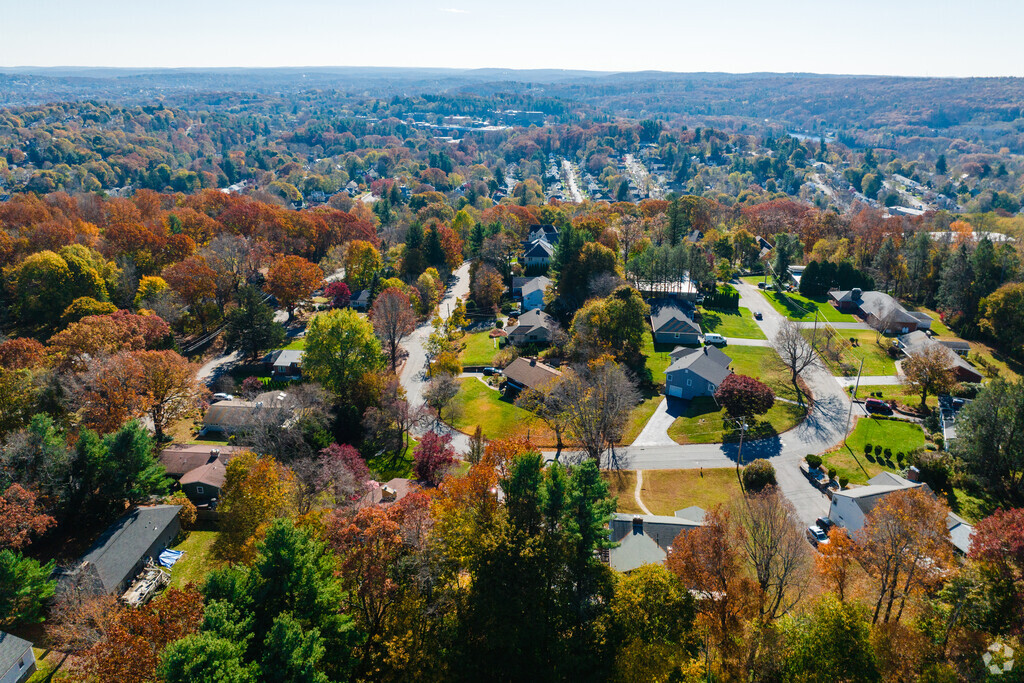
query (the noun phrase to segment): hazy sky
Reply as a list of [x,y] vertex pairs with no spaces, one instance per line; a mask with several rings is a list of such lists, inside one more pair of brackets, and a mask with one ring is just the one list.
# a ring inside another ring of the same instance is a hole
[[348,0],[161,0],[0,0],[0,66],[40,65],[125,66],[407,66],[542,68],[743,72],[762,71],[957,76],[1024,75],[1024,43],[1018,35],[1024,22],[1024,3],[1017,0],[775,0],[569,0],[367,0],[361,3]]

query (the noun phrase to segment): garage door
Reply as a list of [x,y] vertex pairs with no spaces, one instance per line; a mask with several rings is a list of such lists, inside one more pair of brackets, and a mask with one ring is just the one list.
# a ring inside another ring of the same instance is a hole
[[677,397],[682,397],[682,388],[678,386],[669,385],[667,388],[667,392],[668,396]]

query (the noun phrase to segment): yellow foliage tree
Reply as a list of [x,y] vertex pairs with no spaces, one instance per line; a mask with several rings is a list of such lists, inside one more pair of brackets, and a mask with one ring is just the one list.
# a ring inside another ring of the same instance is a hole
[[291,499],[292,473],[270,457],[258,455],[252,452],[245,452],[235,457],[227,466],[225,483],[220,507],[222,532],[213,548],[218,557],[231,563],[245,563],[253,561],[256,554],[255,545],[262,537],[268,524],[274,519],[288,514],[288,503]]

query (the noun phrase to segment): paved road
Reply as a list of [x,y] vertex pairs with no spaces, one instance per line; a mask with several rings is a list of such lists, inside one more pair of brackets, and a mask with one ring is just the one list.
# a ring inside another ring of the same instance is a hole
[[[427,358],[425,345],[433,329],[428,321],[417,327],[405,340],[402,345],[408,354],[400,374],[400,381],[406,392],[408,401],[414,406],[421,406],[423,402],[423,391],[427,382]],[[439,314],[442,319],[448,318],[458,298],[465,296],[469,291],[469,262],[465,262],[454,274],[456,281],[447,291],[439,306]],[[454,446],[461,452],[467,451],[469,446],[468,437],[442,424],[432,424],[431,428],[442,433],[452,433]]]
[[[860,376],[860,386],[879,385],[898,385],[902,382],[898,376],[890,375],[884,376]],[[843,387],[849,387],[854,386],[857,382],[857,377],[835,377],[835,380]]]
[[[686,445],[646,443],[653,440],[647,435],[644,441],[608,454],[605,466],[632,470],[713,468],[735,466],[739,458],[745,464],[757,458],[766,458],[774,464],[780,489],[794,505],[800,518],[809,525],[817,517],[827,513],[829,502],[827,497],[811,485],[799,470],[799,463],[806,454],[822,452],[842,442],[845,436],[851,403],[843,388],[827,370],[822,366],[806,370],[802,376],[815,397],[814,405],[806,418],[796,427],[775,438],[744,443],[740,452],[739,444],[702,444]],[[752,310],[762,310],[763,318],[758,324],[769,339],[774,337],[782,325],[784,317],[768,305],[767,301],[756,287],[740,283],[734,285],[740,293],[739,305]],[[571,459],[579,454],[568,454],[565,459]]]
[[575,169],[572,164],[567,159],[563,158],[562,163],[563,170],[570,193],[575,203],[581,203],[583,198],[578,186]]

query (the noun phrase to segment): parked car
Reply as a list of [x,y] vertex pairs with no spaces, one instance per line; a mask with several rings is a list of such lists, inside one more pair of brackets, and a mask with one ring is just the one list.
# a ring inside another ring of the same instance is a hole
[[817,526],[827,535],[831,530],[835,523],[827,517],[820,517],[814,521],[816,526]]
[[893,412],[892,408],[886,403],[878,399],[870,398],[864,402],[865,409],[870,413],[876,413],[880,414],[891,415]]
[[496,376],[494,375],[500,376],[503,374],[501,370],[497,368],[491,367],[486,367],[482,369],[482,374],[486,376]]
[[762,281],[763,282],[758,282],[757,286],[758,286],[759,289],[766,289],[766,283]]
[[755,311],[753,315],[755,320],[762,320],[763,318],[762,313],[759,311]]
[[211,396],[212,402],[224,401],[233,400],[233,395],[227,393],[219,392],[215,393]]
[[704,336],[704,340],[705,344],[710,344],[717,345],[719,344],[724,345],[728,343],[725,337],[719,334],[715,333],[706,333]]
[[828,544],[829,540],[827,534],[822,529],[816,525],[808,527],[806,534],[808,539],[813,546],[817,547],[824,544]]

